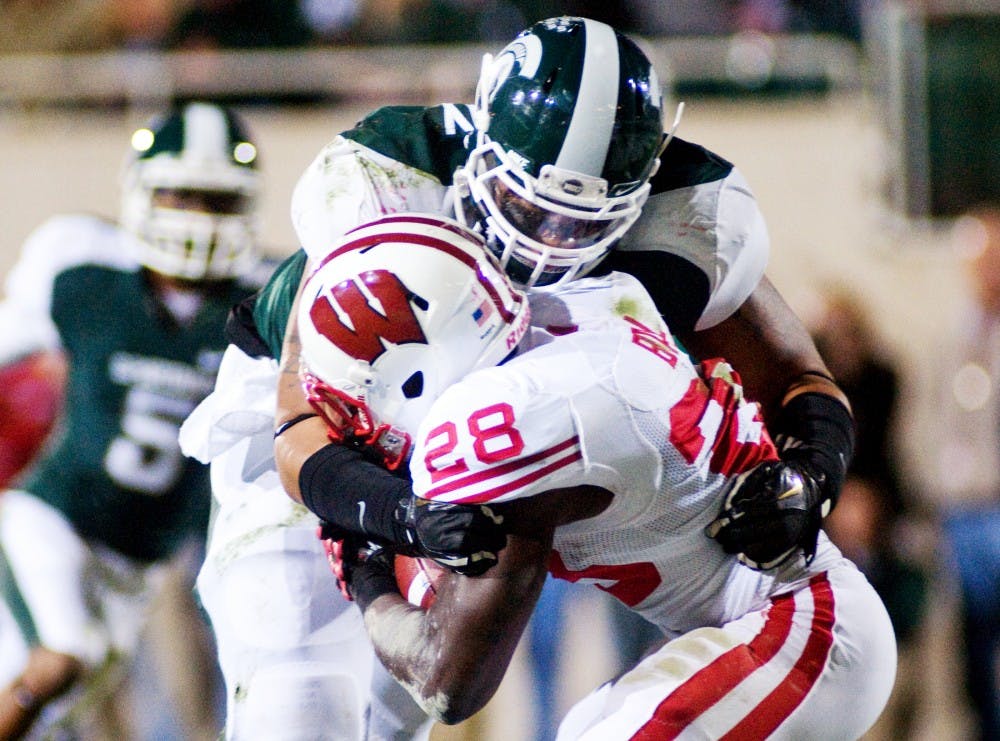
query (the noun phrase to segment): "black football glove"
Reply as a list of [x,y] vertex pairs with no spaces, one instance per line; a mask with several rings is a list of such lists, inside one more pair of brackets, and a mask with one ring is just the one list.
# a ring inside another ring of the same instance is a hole
[[502,519],[484,505],[455,504],[418,499],[413,496],[411,483],[404,475],[397,476],[364,460],[357,450],[338,444],[330,444],[317,451],[306,460],[298,476],[303,503],[322,520],[337,526],[343,532],[354,533],[380,545],[388,546],[408,555],[425,556],[458,573],[469,575],[481,574],[497,561],[497,553],[506,545],[506,534],[501,528]]
[[357,560],[357,555],[360,549],[367,544],[367,540],[322,520],[316,531],[317,536],[322,543],[329,567],[335,578],[338,588],[346,600],[353,601],[349,588],[351,577],[351,572]]
[[821,481],[801,461],[765,461],[735,478],[731,484],[718,517],[705,528],[706,534],[719,542],[727,553],[738,554],[739,561],[756,570],[768,570],[778,567],[802,552],[808,565],[815,556],[818,536],[826,507],[821,492]]
[[433,501],[415,497],[400,504],[405,508],[404,520],[409,541],[423,554],[456,573],[469,576],[476,576],[485,572],[497,561],[499,552],[506,544],[506,534],[502,527],[503,517],[496,515],[487,505],[470,505]]
[[363,611],[379,596],[389,593],[400,595],[394,569],[395,553],[391,548],[376,547],[365,548],[357,552],[349,572],[347,587],[351,596]]

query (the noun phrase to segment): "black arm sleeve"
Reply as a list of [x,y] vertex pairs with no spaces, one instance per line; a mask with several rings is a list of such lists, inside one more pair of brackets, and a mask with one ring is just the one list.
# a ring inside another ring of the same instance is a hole
[[830,509],[835,505],[846,476],[846,471],[853,455],[855,440],[854,422],[849,411],[840,401],[829,395],[815,392],[806,392],[793,397],[781,410],[772,429],[782,459],[802,461],[817,475],[824,502],[828,500]]
[[324,520],[346,530],[360,534],[382,544],[409,545],[406,535],[405,518],[405,504],[413,494],[410,482],[365,459],[361,451],[341,444],[331,443],[311,455],[303,465],[299,475],[299,485],[303,502],[308,509]]

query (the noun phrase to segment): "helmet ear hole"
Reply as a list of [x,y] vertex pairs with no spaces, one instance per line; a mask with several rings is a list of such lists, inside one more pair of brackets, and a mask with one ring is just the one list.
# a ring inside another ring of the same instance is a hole
[[410,399],[418,398],[422,395],[424,386],[424,379],[422,371],[418,371],[413,374],[402,384],[401,389],[405,398]]

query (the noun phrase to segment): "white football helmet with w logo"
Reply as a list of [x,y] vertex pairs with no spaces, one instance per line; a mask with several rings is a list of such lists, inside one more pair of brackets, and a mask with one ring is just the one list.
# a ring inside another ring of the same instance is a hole
[[334,440],[353,433],[379,448],[392,468],[399,465],[407,455],[411,436],[434,400],[449,386],[473,370],[497,365],[516,348],[529,323],[529,305],[523,293],[514,288],[478,235],[453,221],[436,215],[398,214],[379,219],[347,233],[305,283],[297,317],[303,365],[303,385],[312,405],[326,421]]

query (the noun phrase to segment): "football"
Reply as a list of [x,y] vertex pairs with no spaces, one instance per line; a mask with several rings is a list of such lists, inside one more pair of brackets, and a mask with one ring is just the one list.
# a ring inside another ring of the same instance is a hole
[[431,559],[413,557],[397,554],[395,557],[394,568],[397,584],[401,594],[412,604],[425,610],[429,608],[436,598],[438,581],[448,571]]
[[52,353],[39,353],[0,368],[0,487],[6,487],[35,457],[43,447],[58,418],[61,409],[65,369],[61,357]]

